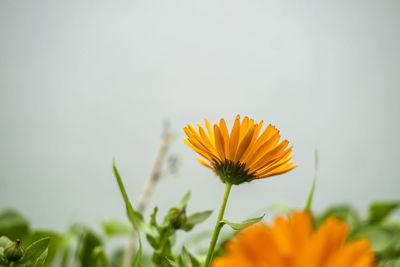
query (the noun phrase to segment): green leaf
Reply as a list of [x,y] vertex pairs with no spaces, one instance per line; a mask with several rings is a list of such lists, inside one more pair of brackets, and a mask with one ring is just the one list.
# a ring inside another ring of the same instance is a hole
[[307,211],[311,211],[312,201],[313,203],[313,198],[315,190],[316,182],[317,178],[318,162],[318,152],[319,151],[315,150],[315,162],[314,177],[311,189],[307,199],[307,201],[305,209]]
[[[32,262],[30,263],[35,262],[35,260],[39,258],[48,248],[50,240],[49,236],[45,238],[43,238],[33,243],[26,249],[25,254],[21,262],[27,263]],[[47,253],[46,256],[47,258]]]
[[205,211],[194,213],[188,216],[186,220],[186,223],[183,229],[183,230],[188,231],[192,230],[194,226],[204,221],[212,214],[212,210],[209,210]]
[[140,231],[142,228],[143,222],[143,218],[142,214],[134,209],[133,208],[126,192],[123,182],[119,173],[116,166],[115,161],[113,161],[113,168],[116,179],[125,204],[128,217],[132,224],[132,225],[136,231]]
[[34,264],[33,267],[42,267],[44,265],[48,255],[48,249],[46,249],[39,257]]
[[183,267],[201,267],[201,265],[199,261],[192,255],[187,251],[185,247],[183,247],[182,250],[180,257],[180,265]]
[[104,251],[101,246],[98,246],[94,248],[92,252],[92,257],[97,264],[96,265],[96,266],[101,267],[107,267],[109,266],[107,257]]
[[333,216],[337,217],[347,222],[351,228],[355,228],[359,226],[361,222],[361,221],[360,217],[356,209],[350,205],[346,204],[338,204],[340,205],[335,205],[330,207],[321,215],[316,217],[315,220],[315,224],[317,227],[321,225],[328,217]]
[[189,254],[185,248],[184,246],[182,249],[181,255],[180,257],[183,264],[183,267],[193,267],[193,266],[190,255]]
[[265,214],[259,217],[250,219],[240,222],[232,222],[225,220],[220,221],[220,225],[228,224],[232,229],[236,230],[240,230],[245,227],[258,222],[262,220],[264,218]]
[[382,221],[398,208],[399,208],[400,202],[377,202],[372,204],[371,204],[369,208],[369,219],[368,219],[370,223],[378,223]]
[[8,237],[12,240],[19,239],[23,239],[29,232],[29,222],[25,217],[15,210],[6,210],[1,213],[0,214],[0,236],[4,235]]
[[99,237],[91,231],[90,230],[85,233],[84,233],[79,241],[80,248],[79,249],[78,254],[80,265],[80,266],[85,267],[92,267],[96,266],[96,264],[93,257],[93,252],[96,247],[101,246],[101,241]]
[[113,168],[115,176],[117,180],[117,182],[125,203],[127,215],[129,220],[136,231],[143,231],[147,233],[147,234],[154,235],[154,230],[144,223],[142,214],[138,211],[134,209],[129,199],[127,194],[122,180],[120,175],[118,171],[114,159],[113,164]]
[[26,246],[28,246],[37,240],[47,237],[49,237],[50,241],[48,246],[48,250],[47,254],[46,261],[43,265],[44,266],[50,266],[50,264],[53,260],[62,243],[63,237],[58,234],[54,232],[48,231],[36,231],[28,235],[23,241],[23,242]]
[[170,264],[171,264],[172,267],[180,267],[179,264],[178,264],[174,261],[168,258],[166,258],[167,262]]
[[175,207],[175,208],[179,209],[183,209],[185,208],[187,204],[190,199],[191,195],[191,191],[189,190],[183,197],[180,201]]
[[364,226],[366,227],[361,227],[356,229],[350,234],[349,239],[356,239],[364,237],[368,237],[370,240],[372,249],[376,252],[380,252],[385,250],[390,247],[391,244],[393,240],[393,235],[385,230],[384,228],[377,226]]
[[140,266],[140,262],[142,254],[142,244],[141,239],[139,233],[138,235],[139,247],[134,260],[132,264],[132,267],[136,267]]
[[150,221],[150,225],[154,227],[158,227],[158,224],[156,218],[158,210],[158,208],[159,207],[155,206],[153,212],[150,216],[151,220]]
[[125,223],[118,220],[108,220],[102,222],[102,228],[105,234],[109,236],[117,236],[126,235],[130,233],[131,228]]

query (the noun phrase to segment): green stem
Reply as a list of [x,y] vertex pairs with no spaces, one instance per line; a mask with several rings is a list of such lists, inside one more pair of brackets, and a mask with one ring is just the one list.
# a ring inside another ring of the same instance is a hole
[[210,244],[207,254],[207,255],[204,267],[208,267],[212,258],[213,254],[218,238],[218,236],[222,228],[222,226],[220,222],[223,218],[228,198],[232,185],[232,184],[226,182],[226,185],[224,194],[223,198],[218,217],[214,230]]

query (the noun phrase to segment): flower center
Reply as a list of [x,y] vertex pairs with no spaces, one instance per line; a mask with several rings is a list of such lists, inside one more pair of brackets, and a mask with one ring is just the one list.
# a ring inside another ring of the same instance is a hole
[[217,173],[223,182],[227,182],[231,184],[238,185],[244,182],[253,180],[254,178],[254,172],[252,173],[247,169],[246,168],[245,163],[235,162],[228,160],[227,159],[224,163],[214,162],[214,165]]

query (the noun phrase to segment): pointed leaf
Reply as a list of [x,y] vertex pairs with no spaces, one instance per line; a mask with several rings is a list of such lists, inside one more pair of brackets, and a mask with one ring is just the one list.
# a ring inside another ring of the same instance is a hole
[[228,224],[232,229],[236,230],[240,230],[245,227],[258,222],[262,220],[264,218],[265,214],[259,217],[250,219],[240,222],[232,222],[225,220],[220,221],[220,225],[223,226],[224,224]]
[[369,210],[369,222],[372,223],[378,223],[382,221],[400,206],[400,202],[377,202],[370,205]]
[[154,227],[158,227],[158,224],[156,218],[158,210],[158,208],[159,207],[155,206],[153,212],[150,216],[151,220],[150,221],[150,225]]
[[212,210],[209,210],[205,211],[194,213],[188,216],[186,222],[185,226],[183,229],[183,230],[188,231],[192,230],[194,226],[204,221],[212,214]]
[[175,207],[175,208],[180,209],[181,209],[185,208],[187,204],[190,199],[191,195],[191,191],[189,190],[183,197],[180,201]]
[[36,261],[34,265],[32,266],[35,267],[42,267],[46,260],[48,255],[48,249],[46,249],[39,257]]
[[47,250],[50,240],[51,239],[47,237],[42,239],[41,239],[33,243],[27,248],[24,256],[21,262],[33,262],[38,258]]
[[124,201],[125,203],[127,215],[133,227],[136,231],[143,231],[149,234],[153,235],[155,234],[153,229],[151,229],[148,225],[144,223],[142,214],[138,211],[134,209],[129,199],[127,194],[121,177],[119,173],[114,160],[113,163],[113,168],[116,179],[120,190]]
[[307,211],[311,211],[311,207],[315,190],[316,182],[317,178],[318,164],[318,152],[319,151],[315,150],[315,162],[314,177],[310,192],[308,196],[307,203],[305,209]]

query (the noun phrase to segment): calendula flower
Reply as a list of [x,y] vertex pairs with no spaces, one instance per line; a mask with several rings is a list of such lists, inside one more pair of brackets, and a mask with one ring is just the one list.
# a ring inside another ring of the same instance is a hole
[[281,137],[278,130],[270,124],[262,131],[263,121],[259,123],[255,123],[253,119],[246,117],[241,121],[238,114],[229,135],[229,133],[224,119],[221,119],[219,125],[216,124],[211,128],[209,121],[205,118],[206,132],[201,124],[198,124],[198,132],[190,123],[184,130],[188,137],[183,140],[202,157],[197,158],[201,164],[214,170],[217,175],[225,182],[232,184],[240,184],[246,181],[268,177],[284,173],[289,171],[296,167],[291,160],[294,155],[291,155],[292,147],[287,140],[280,141]]
[[226,248],[227,253],[213,261],[212,267],[323,267],[370,267],[374,266],[374,253],[370,247],[369,239],[360,239],[346,243],[347,230],[347,226],[345,222],[333,217],[328,218],[316,231],[313,231],[311,217],[308,212],[293,212],[289,218],[279,217],[275,219],[274,223],[270,226],[264,223],[257,224],[249,227],[243,230],[232,240],[227,243]]

